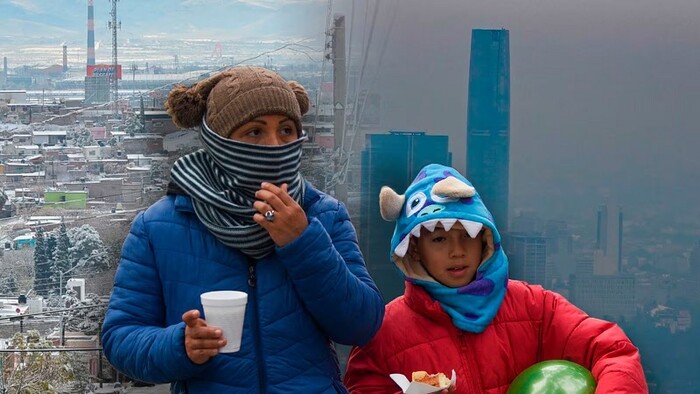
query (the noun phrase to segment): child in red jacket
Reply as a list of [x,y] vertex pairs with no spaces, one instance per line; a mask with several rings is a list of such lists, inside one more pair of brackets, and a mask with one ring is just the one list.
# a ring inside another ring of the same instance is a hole
[[523,282],[508,279],[508,264],[493,218],[470,183],[453,168],[432,164],[422,169],[403,196],[384,186],[380,194],[380,209],[383,219],[397,221],[392,241],[391,258],[406,278],[405,293],[388,304],[381,329],[371,342],[364,346],[352,348],[344,381],[351,393],[401,393],[389,374],[400,373],[410,377],[413,371],[442,372],[449,376],[454,368],[457,376],[456,387],[450,387],[450,393],[505,393],[513,380],[525,369],[541,361],[565,359],[579,364],[592,371],[599,393],[647,393],[647,387],[637,349],[616,324],[590,317],[558,294]]

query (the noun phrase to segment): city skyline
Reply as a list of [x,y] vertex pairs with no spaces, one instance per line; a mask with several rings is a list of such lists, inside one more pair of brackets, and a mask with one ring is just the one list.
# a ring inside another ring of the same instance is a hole
[[[466,166],[464,129],[467,123],[465,87],[468,82],[469,41],[472,29],[508,29],[510,33],[511,87],[510,212],[533,210],[572,220],[585,220],[593,227],[598,202],[610,197],[623,201],[629,218],[660,213],[658,218],[680,223],[688,217],[700,217],[700,207],[693,203],[700,198],[699,156],[693,150],[700,142],[695,112],[700,81],[692,77],[700,60],[700,27],[690,15],[700,15],[700,3],[675,0],[663,4],[647,0],[568,2],[544,0],[532,5],[516,1],[486,2],[447,0],[435,4],[412,0],[404,0],[399,7],[384,2],[379,9],[367,69],[371,70],[367,88],[382,95],[381,128],[413,130],[450,135],[455,167],[464,172]],[[699,233],[697,222],[691,231]],[[357,48],[349,57],[359,56]]]

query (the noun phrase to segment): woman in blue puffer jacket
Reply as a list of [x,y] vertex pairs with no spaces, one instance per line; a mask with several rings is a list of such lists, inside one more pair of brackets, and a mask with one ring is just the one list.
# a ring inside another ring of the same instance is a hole
[[[370,341],[382,323],[384,306],[379,292],[368,273],[357,243],[356,234],[343,204],[312,187],[299,173],[303,135],[300,118],[309,108],[309,97],[302,86],[261,67],[234,67],[189,87],[177,86],[171,92],[165,105],[177,125],[184,128],[200,126],[204,149],[181,158],[173,165],[168,195],[137,216],[125,241],[101,337],[107,358],[115,368],[134,379],[156,383],[170,382],[173,393],[345,393],[333,344],[362,345]],[[248,293],[240,351],[233,353],[218,352],[227,343],[219,328],[207,326],[201,307],[199,294],[215,290],[236,290]]]

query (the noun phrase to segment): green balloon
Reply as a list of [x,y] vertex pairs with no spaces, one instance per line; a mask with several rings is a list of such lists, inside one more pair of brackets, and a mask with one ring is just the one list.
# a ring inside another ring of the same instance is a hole
[[564,360],[551,360],[538,363],[528,368],[518,375],[509,388],[507,394],[592,394],[595,392],[596,382],[591,373],[587,369],[582,366],[572,362]]

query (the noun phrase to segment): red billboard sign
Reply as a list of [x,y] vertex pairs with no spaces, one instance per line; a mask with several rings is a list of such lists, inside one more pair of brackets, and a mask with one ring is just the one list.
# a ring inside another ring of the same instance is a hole
[[[87,76],[91,77],[94,76],[108,76],[113,79],[114,71],[114,66],[110,64],[99,64],[95,65],[87,65]],[[117,79],[122,79],[122,66],[117,64],[116,73]]]

